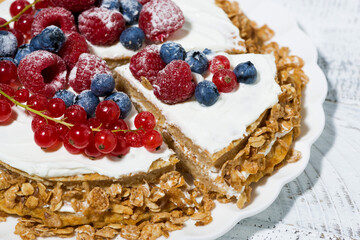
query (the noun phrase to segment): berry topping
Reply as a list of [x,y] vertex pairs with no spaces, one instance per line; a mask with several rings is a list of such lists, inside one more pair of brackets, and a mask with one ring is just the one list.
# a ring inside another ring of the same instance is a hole
[[[2,25],[8,22],[7,21],[7,20],[3,18],[0,17],[0,25]],[[8,30],[9,29],[9,25],[6,26],[1,28],[0,29],[1,30]]]
[[219,92],[222,92],[227,93],[233,91],[238,85],[236,78],[236,76],[234,72],[230,70],[227,69],[223,69],[218,71],[213,75],[213,80],[212,78],[213,83],[217,86]]
[[14,95],[14,99],[19,102],[22,103],[26,103],[28,101],[30,94],[28,90],[24,88],[23,88],[16,90],[16,91]]
[[17,50],[18,44],[17,39],[15,36],[15,35],[8,31],[0,31],[0,57],[10,57],[14,56]]
[[216,72],[219,70],[224,69],[230,69],[230,62],[227,57],[226,57],[222,55],[217,55],[211,60],[209,64],[209,68],[210,72],[214,74]]
[[107,129],[111,130],[115,130],[114,134],[118,136],[125,136],[125,132],[123,131],[115,131],[118,130],[128,130],[129,128],[125,121],[123,119],[119,119],[107,125]]
[[46,50],[52,52],[58,52],[62,47],[65,42],[66,38],[65,35],[61,29],[57,27],[52,25],[47,27],[39,34],[34,37],[30,42],[30,50],[33,51],[42,50]]
[[205,54],[199,51],[188,51],[186,55],[185,61],[190,65],[191,71],[199,74],[203,74],[208,68],[209,62]]
[[201,104],[205,106],[211,106],[211,105],[215,104],[219,97],[219,92],[216,86],[213,82],[205,80],[204,80],[197,85],[195,91],[195,97],[197,101]]
[[97,106],[100,102],[99,98],[91,91],[87,90],[85,90],[75,97],[74,105],[75,104],[79,105],[84,108],[87,113],[88,116],[93,116],[95,112],[95,110]]
[[15,64],[16,65],[17,65],[17,61],[13,58],[9,57],[0,57],[0,61],[9,61]]
[[56,92],[53,98],[59,98],[63,100],[66,105],[66,107],[69,107],[74,104],[73,103],[75,98],[75,94],[74,93],[67,90],[60,90]]
[[48,148],[54,145],[57,141],[57,132],[55,127],[50,125],[42,125],[35,131],[34,136],[35,143],[40,147],[43,148]]
[[57,123],[54,125],[57,131],[58,139],[58,140],[63,142],[64,141],[67,134],[69,130],[70,129],[66,126],[62,124],[58,123]]
[[112,93],[115,87],[115,81],[112,75],[106,74],[96,74],[93,79],[91,83],[90,90],[91,88],[92,93],[99,97],[103,97],[108,95]]
[[76,124],[69,130],[68,135],[68,139],[67,139],[70,144],[77,148],[82,149],[89,145],[90,142],[93,136],[92,132],[89,126],[85,124]]
[[11,107],[9,103],[3,100],[0,100],[0,123],[5,122],[11,117],[12,111]]
[[74,32],[69,35],[68,35],[64,44],[58,53],[59,56],[64,60],[69,71],[73,68],[78,60],[80,55],[83,53],[89,53],[89,51],[87,43],[85,37],[80,34],[76,32]]
[[8,29],[10,30],[6,30],[8,31],[12,33],[13,33],[16,38],[18,43],[18,47],[24,44],[25,41],[24,36],[22,32],[16,29]]
[[[48,104],[47,98],[45,96],[38,94],[34,94],[30,96],[27,102],[27,105],[31,107],[33,109],[38,111],[42,111],[46,110],[46,108]],[[30,112],[31,115],[33,115],[35,114]]]
[[24,35],[29,36],[31,35],[31,27],[34,20],[34,19],[33,15],[29,14],[22,14],[19,19],[14,23],[14,28],[22,32]]
[[21,82],[24,86],[26,88],[31,92],[45,95],[47,97],[52,97],[55,93],[57,91],[64,88],[66,85],[66,74],[67,76],[66,66],[63,60],[58,56],[52,53],[45,51],[36,51],[26,56],[20,63],[18,69],[18,75]]
[[41,1],[35,4],[35,9],[42,9],[50,7],[54,6],[53,5],[50,0],[41,0]]
[[29,44],[25,44],[21,45],[18,49],[16,54],[15,57],[16,62],[19,64],[22,59],[26,56],[31,53],[30,47]]
[[138,148],[143,146],[142,138],[143,138],[144,133],[140,131],[135,131],[137,132],[127,132],[125,136],[126,141],[129,146],[131,147]]
[[248,62],[238,64],[235,68],[234,71],[235,74],[239,83],[251,84],[255,82],[256,82],[257,76],[257,71],[254,65],[250,61],[246,61]]
[[162,42],[172,33],[176,31],[182,27],[185,22],[184,16],[181,10],[173,1],[169,0],[151,0],[148,4],[144,5],[140,13],[139,20],[139,26],[144,32],[147,38],[153,41],[158,41]]
[[213,54],[213,53],[211,49],[205,48],[203,51],[204,54],[207,55]]
[[116,11],[112,11],[105,8],[92,8],[82,13],[79,17],[79,30],[85,37],[89,41],[93,44],[98,45],[110,45],[116,42],[125,28],[125,21],[121,13]]
[[154,88],[154,92],[155,96],[163,102],[169,104],[174,104],[182,102],[188,99],[193,96],[195,90],[196,84],[192,80],[192,75],[190,67],[185,61],[179,60],[175,60],[170,63],[162,70],[159,73],[156,80],[153,82]]
[[161,59],[159,51],[159,47],[155,45],[151,45],[146,47],[132,57],[130,61],[130,70],[135,78],[141,81],[141,77],[144,77],[148,79],[151,83],[155,80],[158,73],[161,70],[166,66],[166,63]]
[[186,52],[183,47],[179,44],[174,42],[167,42],[163,44],[160,49],[160,55],[164,62],[168,64],[169,63],[174,60],[184,60],[186,56]]
[[117,144],[115,148],[111,153],[111,155],[115,156],[120,158],[120,157],[124,156],[129,153],[130,149],[130,147],[128,143],[127,143],[125,138],[121,136],[117,136]]
[[135,127],[139,129],[140,128],[144,129],[145,131],[152,130],[155,128],[156,124],[156,120],[154,116],[151,112],[150,112],[145,111],[138,114],[137,115],[134,120],[134,123]]
[[[15,93],[14,89],[8,85],[6,84],[0,83],[0,89],[4,92],[11,97],[13,97]],[[4,96],[0,94],[0,100],[3,100],[7,102],[12,106],[15,104],[12,102]]]
[[87,121],[87,123],[91,129],[95,129],[100,128],[98,129],[103,129],[104,126],[100,120],[96,118],[89,118]]
[[81,91],[90,89],[91,84],[91,80],[93,79],[96,74],[100,74],[102,73],[107,74],[111,74],[111,72],[107,65],[105,61],[98,57],[94,55],[86,53],[80,55],[77,63],[71,71],[69,77],[69,83],[72,88],[78,93],[83,92]]
[[67,151],[72,154],[79,154],[83,152],[83,150],[75,147],[74,146],[70,144],[69,139],[69,135],[68,133],[65,137],[64,142],[64,146]]
[[81,12],[93,6],[95,2],[95,0],[51,0],[51,1],[53,5],[58,7],[62,7],[72,12]]
[[95,146],[98,151],[104,154],[108,154],[110,153],[116,148],[117,144],[117,138],[114,133],[107,129],[103,129],[95,134],[94,141]]
[[40,127],[48,124],[48,123],[47,119],[44,118],[38,115],[35,115],[33,119],[32,118],[31,127],[33,132],[36,132]]
[[154,130],[149,130],[151,131],[146,132],[144,136],[143,137],[143,144],[146,149],[151,152],[153,152],[157,150],[162,144],[163,140],[161,135],[158,131]]
[[56,7],[52,8],[47,8],[40,11],[36,16],[33,22],[31,30],[32,35],[35,36],[41,33],[43,29],[44,29],[49,26],[54,25],[59,27],[65,34],[69,34],[76,31],[75,21],[74,17],[71,12],[63,8],[59,7]]
[[121,114],[120,113],[120,118],[124,119],[128,116],[131,111],[132,107],[132,104],[130,99],[127,94],[126,94],[122,92],[116,92],[105,98],[105,100],[111,100],[113,101],[119,106]]
[[128,25],[136,24],[139,18],[139,15],[142,8],[142,5],[136,0],[119,0],[120,4],[120,10],[125,20]]
[[136,27],[130,27],[123,31],[120,37],[120,41],[123,46],[128,49],[135,51],[139,50],[142,46],[144,42],[145,38],[145,34],[144,33],[140,28]]
[[[13,17],[20,13],[26,6],[30,4],[28,1],[24,0],[15,0],[10,6],[10,13],[12,17]],[[32,10],[31,8],[26,11],[27,14],[31,14]]]
[[65,118],[67,123],[75,124],[80,123],[86,123],[87,121],[87,114],[83,107],[82,107],[78,105],[72,105],[66,109],[64,117]]
[[96,145],[95,147],[94,139],[92,139],[88,146],[84,149],[84,151],[85,155],[91,158],[92,159],[100,158],[103,154],[97,150]]
[[66,109],[66,106],[63,100],[59,98],[54,98],[50,100],[47,106],[47,112],[50,117],[57,118],[61,117],[65,113]]
[[17,78],[17,68],[15,64],[13,62],[5,60],[1,60],[3,61],[0,61],[0,83],[9,84],[14,83]]
[[120,109],[117,104],[113,101],[106,101],[106,100],[102,102],[96,107],[96,118],[100,120],[103,123],[111,123],[115,121],[119,118],[120,114]]
[[143,5],[144,5],[150,1],[151,0],[138,0],[139,3]]
[[120,10],[120,4],[119,0],[102,0],[101,3],[100,7],[105,8],[111,10],[121,11]]

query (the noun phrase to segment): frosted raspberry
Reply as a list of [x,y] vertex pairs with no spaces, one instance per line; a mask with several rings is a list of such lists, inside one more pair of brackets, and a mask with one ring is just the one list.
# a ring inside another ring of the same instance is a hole
[[159,71],[163,69],[166,65],[166,63],[161,59],[159,51],[160,51],[158,46],[154,45],[150,45],[145,48],[133,56],[130,61],[130,70],[135,78],[141,81],[141,77],[146,77],[151,83],[155,79]]
[[83,92],[81,91],[90,89],[91,81],[96,74],[111,74],[111,72],[107,65],[105,61],[98,57],[94,55],[86,53],[80,55],[77,63],[71,71],[69,77],[69,83],[72,88],[78,93]]
[[65,88],[67,82],[66,80],[67,72],[65,62],[58,56],[52,53],[46,51],[40,50],[29,54],[21,61],[18,67],[18,73],[19,79],[24,86],[26,88],[32,93],[40,94],[47,97],[51,97],[59,90]]
[[92,8],[82,13],[79,17],[79,31],[85,36],[87,40],[96,45],[110,45],[119,40],[120,35],[125,28],[125,21],[121,13],[117,11],[112,11],[105,8]]
[[153,83],[155,96],[163,102],[169,104],[174,104],[182,102],[188,99],[193,96],[195,90],[196,84],[192,79],[192,75],[190,67],[185,61],[179,60],[175,60],[170,63],[162,70],[158,74],[157,78]]
[[95,0],[51,0],[51,1],[53,5],[58,7],[62,7],[70,11],[75,12],[81,12],[88,9],[95,4]]
[[139,26],[144,32],[147,38],[153,41],[159,41],[163,42],[170,34],[176,31],[182,27],[185,23],[185,19],[183,14],[181,10],[173,1],[169,0],[153,0],[148,3],[144,5],[140,13],[139,20]]
[[40,34],[42,30],[51,25],[54,25],[59,27],[66,34],[71,34],[69,33],[78,31],[76,29],[74,17],[71,12],[63,8],[59,7],[56,7],[52,8],[42,9],[36,16],[34,20],[31,28],[31,32],[33,36]]
[[87,43],[85,37],[76,32],[74,32],[67,36],[67,37],[66,41],[62,47],[58,54],[65,62],[67,66],[68,70],[71,70],[75,65],[78,60],[79,56],[83,53],[89,53],[89,51]]
[[149,2],[151,0],[138,0],[139,3],[143,5]]

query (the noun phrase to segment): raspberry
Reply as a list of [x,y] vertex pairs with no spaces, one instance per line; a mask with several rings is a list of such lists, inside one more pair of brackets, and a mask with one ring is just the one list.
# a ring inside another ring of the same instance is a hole
[[176,31],[182,27],[185,23],[185,19],[183,14],[181,10],[173,1],[169,0],[153,0],[144,5],[140,13],[139,20],[139,26],[144,32],[147,38],[153,41],[159,41],[163,42],[170,34]]
[[76,32],[74,32],[69,35],[68,35],[66,40],[64,44],[58,53],[58,54],[65,62],[69,71],[73,68],[78,60],[79,56],[83,53],[89,53],[88,45],[87,45],[85,37]]
[[72,88],[78,93],[83,92],[81,91],[90,89],[91,81],[96,74],[100,74],[102,73],[107,74],[111,74],[111,72],[107,65],[105,61],[98,57],[94,55],[86,53],[80,55],[77,63],[71,71],[69,77],[69,83]]
[[133,56],[130,61],[130,70],[135,78],[141,81],[141,77],[145,77],[146,78],[151,82],[155,80],[158,73],[161,70],[166,66],[166,63],[161,59],[159,51],[159,47],[155,45],[150,45],[145,48]]
[[156,97],[165,103],[170,104],[175,104],[186,100],[193,96],[195,90],[196,84],[192,80],[192,75],[190,67],[185,61],[179,60],[175,60],[170,63],[162,70],[159,73],[156,80],[153,82],[154,88],[154,93]]
[[118,41],[120,36],[122,32],[125,28],[125,21],[121,13],[116,11],[112,11],[105,8],[92,8],[82,13],[79,17],[79,30],[92,44],[99,45],[110,45]]
[[63,8],[59,7],[56,7],[52,8],[42,9],[36,16],[34,20],[31,28],[31,32],[33,36],[35,36],[41,33],[43,29],[44,29],[49,26],[54,25],[59,27],[65,34],[69,34],[72,32],[76,32],[75,20],[74,17],[71,12]]
[[95,0],[51,0],[51,1],[53,5],[58,7],[62,7],[72,12],[81,12],[88,9],[95,4]]
[[23,59],[21,61],[18,68],[18,76],[21,82],[30,92],[44,95],[47,97],[51,97],[59,90],[65,88],[67,83],[66,79],[67,73],[65,62],[58,56],[52,53],[45,51],[39,50],[41,51],[36,51],[28,55]]

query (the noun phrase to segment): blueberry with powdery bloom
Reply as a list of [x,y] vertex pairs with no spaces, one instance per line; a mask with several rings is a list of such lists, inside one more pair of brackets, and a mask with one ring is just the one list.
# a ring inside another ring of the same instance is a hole
[[56,92],[53,98],[59,98],[63,100],[64,101],[67,108],[71,106],[71,104],[72,106],[75,98],[75,94],[74,93],[67,90],[60,90]]
[[160,49],[160,55],[163,61],[168,64],[169,63],[174,60],[184,60],[186,56],[186,52],[184,48],[179,44],[174,42],[167,42],[163,44]]
[[75,97],[74,104],[75,105],[79,105],[84,108],[87,113],[88,116],[90,117],[94,116],[96,108],[100,102],[99,98],[91,91],[89,90],[85,90]]
[[121,119],[125,119],[129,114],[132,108],[131,100],[130,99],[127,94],[126,94],[122,92],[116,92],[105,98],[105,100],[111,100],[115,102],[119,107],[121,112],[120,117]]
[[128,49],[135,51],[139,50],[142,46],[145,40],[145,36],[144,31],[137,27],[130,27],[123,31],[120,37],[120,41],[123,46]]
[[120,4],[119,0],[103,0],[101,3],[100,7],[110,9],[108,10],[113,10],[120,11]]
[[14,34],[13,34],[10,32],[1,30],[0,33],[0,57],[13,57],[16,53],[18,45],[17,39]]
[[136,0],[120,0],[120,11],[122,14],[127,24],[130,25],[136,24],[138,22],[140,11],[141,13],[142,5]]
[[205,106],[211,106],[216,103],[220,95],[218,90],[216,86],[213,82],[205,80],[204,80],[197,85],[195,91],[195,97],[197,101],[201,104]]
[[234,72],[237,78],[237,82],[242,83],[248,84],[252,84],[256,82],[257,78],[257,71],[254,65],[254,64],[249,61],[243,63],[241,63],[236,66],[234,70]]
[[90,88],[94,95],[98,96],[99,97],[104,97],[112,93],[115,87],[115,81],[113,77],[111,75],[107,74],[96,74],[93,79],[92,79]]
[[16,65],[18,65],[22,59],[26,56],[31,53],[31,51],[29,45],[30,44],[24,44],[19,47],[15,56],[15,59],[17,63]]
[[66,38],[64,33],[61,29],[57,27],[52,25],[47,27],[39,34],[34,37],[30,42],[30,50],[33,51],[40,50],[44,50],[52,52],[58,52],[61,48],[65,42]]
[[208,68],[209,64],[209,62],[205,54],[199,51],[188,51],[186,55],[185,61],[190,65],[191,71],[199,74],[203,74]]

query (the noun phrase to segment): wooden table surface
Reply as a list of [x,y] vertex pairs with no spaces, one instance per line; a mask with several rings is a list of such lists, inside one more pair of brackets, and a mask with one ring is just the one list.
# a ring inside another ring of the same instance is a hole
[[318,48],[319,56],[319,64],[327,77],[329,85],[329,92],[327,100],[324,104],[326,116],[326,123],[324,131],[320,137],[312,147],[310,161],[305,171],[295,180],[285,185],[276,201],[265,211],[255,216],[241,221],[220,240],[239,239],[360,239],[360,77],[360,0],[291,0],[272,0],[281,4],[294,14],[303,30],[308,34]]

